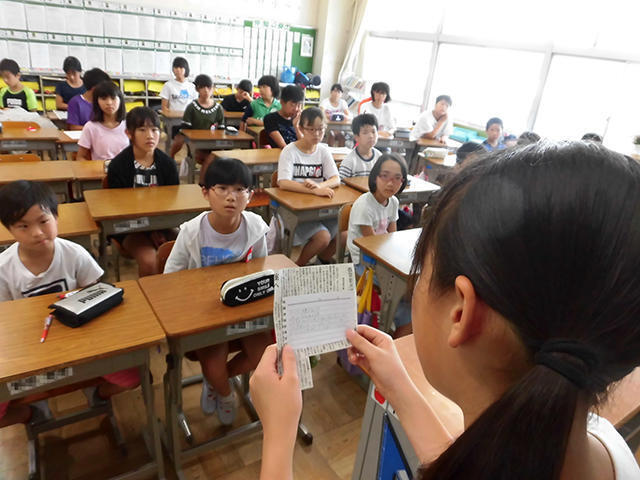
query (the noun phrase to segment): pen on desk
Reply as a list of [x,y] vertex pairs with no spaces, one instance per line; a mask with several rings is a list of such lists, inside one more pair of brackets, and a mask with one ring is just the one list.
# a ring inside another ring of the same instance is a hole
[[44,342],[48,334],[51,325],[53,320],[53,315],[49,314],[45,319],[44,326],[42,334],[40,341],[40,344]]
[[73,295],[79,292],[80,290],[79,288],[78,290],[68,292],[68,293],[63,294],[59,294],[56,296],[60,299],[63,299]]

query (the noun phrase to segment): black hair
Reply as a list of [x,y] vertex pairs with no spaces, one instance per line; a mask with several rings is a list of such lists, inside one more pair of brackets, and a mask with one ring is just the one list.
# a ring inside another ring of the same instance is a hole
[[[304,127],[306,125],[313,125],[316,118],[320,118],[324,125],[324,116],[321,109],[317,107],[311,107],[303,110],[300,117],[299,123],[300,127]],[[284,90],[283,93],[284,96]]]
[[488,130],[492,125],[497,124],[502,128],[503,128],[503,124],[502,120],[498,117],[492,117],[487,121],[485,130]]
[[341,93],[343,92],[343,88],[340,83],[336,83],[332,85],[330,90],[331,92],[335,90],[337,90],[341,92]]
[[205,87],[212,87],[213,83],[211,77],[205,74],[200,74],[195,77],[194,82],[196,89],[199,89]]
[[253,86],[250,80],[246,79],[243,79],[238,83],[237,88],[247,92],[250,94],[254,93],[253,92]]
[[23,180],[18,180],[5,185],[0,188],[0,221],[7,229],[22,219],[29,209],[38,204],[42,210],[47,211],[56,217],[58,216],[58,202],[55,193],[46,183]]
[[485,150],[481,144],[473,142],[464,142],[456,151],[456,163],[459,164],[463,163],[466,158],[471,154],[475,152],[484,152]]
[[437,104],[438,103],[443,100],[446,101],[449,106],[452,106],[452,100],[450,96],[448,95],[439,95],[436,99],[435,103]]
[[18,75],[20,72],[20,68],[18,64],[15,60],[6,58],[3,58],[0,62],[0,71],[7,71],[14,75]]
[[394,161],[400,165],[403,178],[403,181],[401,186],[397,193],[399,193],[403,191],[407,184],[408,169],[405,160],[399,155],[395,153],[384,153],[380,157],[373,166],[369,174],[368,182],[369,190],[372,194],[376,192],[377,188],[377,184],[376,182],[377,178],[380,173],[383,163],[388,160]]
[[253,188],[253,177],[248,167],[240,160],[233,158],[218,158],[208,166],[205,174],[203,187],[208,189],[216,185],[232,185],[239,184],[247,188]]
[[[603,399],[609,384],[622,378],[640,363],[640,275],[640,163],[592,142],[541,142],[489,154],[467,165],[436,194],[415,250],[411,273],[411,289],[428,257],[433,267],[428,288],[435,296],[452,291],[457,276],[468,277],[479,299],[502,316],[522,343],[531,365],[433,464],[421,468],[420,479],[530,480],[559,479],[578,401],[586,401],[589,407]],[[582,374],[583,381],[575,383],[540,360],[545,345],[562,338],[590,354],[553,351],[544,355]]]
[[189,77],[190,71],[189,64],[187,60],[183,57],[175,57],[172,63],[172,69],[175,68],[184,68],[185,72],[185,78]]
[[160,120],[158,114],[153,109],[143,106],[135,107],[126,114],[126,129],[132,134],[138,128],[149,125],[160,128]]
[[385,93],[386,93],[386,98],[384,103],[391,101],[390,92],[390,88],[388,84],[384,82],[376,82],[372,84],[371,89],[371,95],[372,101],[375,97],[374,96],[374,92]]
[[537,133],[530,131],[525,131],[519,136],[517,141],[517,145],[521,146],[522,145],[527,145],[529,144],[538,142],[541,138]]
[[368,113],[364,113],[356,116],[353,120],[351,125],[353,133],[358,136],[362,127],[366,125],[374,126],[377,132],[378,127],[378,123],[377,118],[375,115]]
[[261,85],[269,86],[271,90],[273,98],[278,98],[280,95],[280,90],[278,81],[275,76],[269,75],[263,75],[258,81],[258,87],[263,86]]
[[304,101],[304,92],[302,88],[297,85],[286,85],[282,90],[280,100],[281,103],[288,102],[300,103]]
[[598,134],[594,133],[586,133],[582,136],[581,140],[584,141],[590,141],[600,143],[604,142],[603,141],[602,137]]
[[83,83],[87,91],[91,90],[93,88],[100,83],[104,81],[109,81],[111,80],[108,74],[102,70],[98,68],[94,68],[84,72],[83,79]]
[[121,122],[125,120],[126,112],[125,102],[123,94],[119,87],[114,84],[111,80],[107,80],[100,83],[96,86],[93,95],[93,114],[92,119],[93,121],[102,122],[104,121],[104,114],[97,101],[101,98],[119,98],[120,104],[118,109],[115,115],[116,121]]
[[63,70],[66,74],[72,71],[78,72],[82,72],[82,68],[81,63],[75,56],[69,56],[64,59],[63,64]]

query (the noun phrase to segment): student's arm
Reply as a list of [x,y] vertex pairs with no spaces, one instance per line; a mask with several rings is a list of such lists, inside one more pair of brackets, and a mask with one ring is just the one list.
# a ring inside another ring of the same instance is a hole
[[67,110],[68,106],[66,103],[65,104],[62,97],[60,94],[56,94],[55,101],[56,99],[56,109],[59,110]]
[[180,118],[183,116],[183,112],[171,110],[169,108],[169,103],[168,99],[163,98],[161,101],[161,111],[162,115],[168,118]]
[[37,109],[37,100],[34,91],[30,88],[27,87],[23,90],[25,90],[26,101],[27,105],[27,110],[32,111],[36,111]]
[[91,150],[88,148],[80,146],[78,146],[78,152],[76,158],[76,160],[80,161],[83,160],[92,160]]
[[318,188],[335,188],[339,186],[340,184],[340,178],[338,174],[335,175],[322,182],[318,183],[315,184],[317,189]]
[[268,256],[268,251],[266,239],[266,235],[265,235],[253,245],[252,256],[254,258],[262,258]]
[[0,301],[8,301],[13,299],[11,293],[11,291],[7,282],[7,279],[3,278],[0,278]]
[[387,228],[387,232],[391,233],[397,231],[397,221],[393,221],[389,223]]
[[274,143],[277,149],[278,148],[283,148],[287,145],[279,131],[275,130],[273,131],[267,132],[269,136]]
[[67,112],[68,110],[67,119],[67,130],[82,130],[83,126],[79,124],[80,120],[79,119],[79,108],[76,102],[73,101],[74,96],[70,101],[70,106],[68,103]]
[[79,125],[77,125],[67,124],[68,129],[74,131],[78,131],[82,130],[83,126]]
[[174,245],[166,262],[163,273],[170,273],[188,269],[189,261],[189,257],[188,248],[186,240],[186,235],[184,235],[184,230],[181,228]]
[[422,134],[421,138],[431,139],[435,139],[438,135],[444,126],[448,118],[447,114],[444,114],[437,122],[432,130],[423,134]]
[[262,119],[258,119],[254,117],[248,117],[247,120],[247,125],[252,126],[264,126],[264,123]]
[[280,115],[276,113],[274,114],[269,114],[265,117],[265,121],[264,128],[273,144],[276,148],[283,148],[287,145],[283,138],[278,129],[277,117],[274,117],[274,115]]
[[104,271],[96,262],[86,249],[79,247],[76,259],[76,280],[78,288],[83,288],[93,284],[100,280],[100,279],[104,273]]
[[363,237],[376,235],[374,230],[373,227],[372,227],[368,225],[359,225],[360,230]]

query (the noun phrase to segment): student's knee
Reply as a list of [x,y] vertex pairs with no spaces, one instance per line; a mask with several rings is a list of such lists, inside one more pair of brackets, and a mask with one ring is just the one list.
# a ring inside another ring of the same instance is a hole
[[322,230],[313,235],[312,240],[319,245],[321,249],[323,249],[327,247],[331,241],[331,237],[330,233],[326,230]]
[[196,356],[203,367],[219,365],[226,363],[228,352],[228,347],[226,343],[222,344],[206,347],[202,348],[195,351]]

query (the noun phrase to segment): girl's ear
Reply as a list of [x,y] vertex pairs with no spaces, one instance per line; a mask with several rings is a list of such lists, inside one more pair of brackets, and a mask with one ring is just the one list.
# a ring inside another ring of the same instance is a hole
[[129,141],[133,141],[133,133],[131,132],[127,129],[125,130],[127,137],[131,140]]

